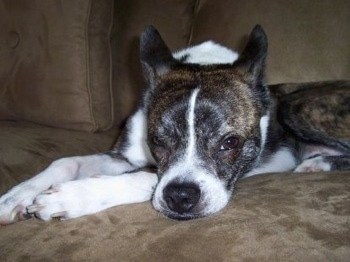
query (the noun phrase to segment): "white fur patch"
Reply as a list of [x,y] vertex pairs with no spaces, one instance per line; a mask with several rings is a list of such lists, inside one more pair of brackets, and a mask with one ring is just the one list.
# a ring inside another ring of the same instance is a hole
[[33,205],[28,207],[28,212],[37,214],[35,215],[45,221],[50,220],[55,217],[60,217],[63,219],[71,219],[85,215],[92,214],[113,206],[124,204],[135,203],[150,200],[154,189],[158,181],[156,174],[142,171],[134,173],[124,174],[121,176],[102,176],[95,178],[88,178],[80,180],[71,181],[64,183],[55,185],[50,189],[37,196]]
[[177,59],[181,59],[182,57],[186,57],[184,63],[194,63],[203,65],[216,64],[226,64],[233,63],[238,58],[238,54],[234,51],[220,45],[212,41],[206,41],[201,44],[181,50],[177,52],[173,53],[173,57]]
[[261,117],[260,122],[261,139],[261,148],[264,148],[266,140],[268,128],[268,126],[270,118],[268,114]]
[[186,159],[189,164],[191,160],[191,158],[192,160],[195,154],[196,139],[195,128],[194,124],[195,122],[195,109],[196,99],[199,92],[199,88],[196,88],[192,93],[190,99],[189,105],[187,118],[188,128],[188,137],[187,154]]
[[270,157],[265,163],[249,172],[243,176],[244,178],[255,175],[265,173],[270,173],[283,172],[290,171],[294,169],[296,165],[296,161],[292,153],[288,148],[284,147],[282,148],[272,155]]
[[150,150],[147,144],[147,120],[142,109],[140,109],[129,119],[131,128],[128,135],[129,139],[129,144],[127,149],[124,154],[133,165],[140,167],[144,166],[150,163],[155,164],[155,161],[150,152]]

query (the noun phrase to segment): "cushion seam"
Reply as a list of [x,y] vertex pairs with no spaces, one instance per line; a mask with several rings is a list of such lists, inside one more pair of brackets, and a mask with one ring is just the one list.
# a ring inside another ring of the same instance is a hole
[[114,1],[112,1],[112,5],[110,9],[110,14],[111,18],[108,33],[108,45],[109,51],[108,49],[109,57],[109,87],[110,107],[110,122],[108,126],[107,124],[105,129],[103,130],[107,130],[113,127],[115,119],[114,110],[115,105],[114,102],[113,82],[112,79],[113,67],[112,69],[113,64],[112,57],[112,44],[111,42],[112,30],[114,22]]
[[89,105],[89,111],[90,119],[92,123],[92,125],[89,129],[93,132],[97,129],[95,118],[93,114],[93,106],[91,88],[90,70],[91,68],[90,53],[89,46],[90,48],[89,28],[90,30],[89,24],[92,10],[91,9],[92,4],[92,0],[89,0],[88,11],[85,24],[85,45],[86,65],[86,85],[88,95]]
[[188,39],[187,40],[187,45],[188,47],[191,43],[193,38],[194,28],[195,23],[199,10],[201,0],[196,0],[193,10],[191,22],[191,25]]

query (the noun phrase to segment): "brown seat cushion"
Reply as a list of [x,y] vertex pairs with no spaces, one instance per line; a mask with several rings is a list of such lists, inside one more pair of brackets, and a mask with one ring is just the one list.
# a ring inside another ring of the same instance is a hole
[[0,121],[0,196],[12,187],[23,181],[32,177],[45,168],[53,161],[61,157],[77,155],[84,155],[102,152],[106,152],[112,148],[119,132],[116,128],[106,131],[97,133],[93,133],[48,127],[22,121]]
[[115,207],[96,214],[68,221],[60,221],[44,222],[34,219],[0,228],[0,248],[3,261],[180,261],[323,261],[348,261],[350,256],[350,231],[349,227],[350,205],[350,177],[348,173],[324,173],[306,175],[274,174],[255,176],[239,182],[233,201],[221,212],[209,217],[186,222],[167,219],[152,209],[150,202]]
[[0,77],[0,120],[25,120],[56,127],[90,131],[104,130],[110,128],[113,122],[113,113],[111,79],[111,55],[110,36],[113,19],[113,0],[97,0],[93,1],[77,0],[67,1],[51,0],[35,1],[27,0],[19,1],[5,0],[0,3],[0,48],[1,52]]

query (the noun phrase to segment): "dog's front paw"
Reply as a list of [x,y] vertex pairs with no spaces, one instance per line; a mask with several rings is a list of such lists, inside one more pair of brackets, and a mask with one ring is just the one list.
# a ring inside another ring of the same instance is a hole
[[331,167],[329,163],[325,162],[323,157],[321,156],[316,156],[316,157],[304,160],[302,163],[295,168],[294,172],[299,173],[308,173],[315,172],[330,171]]
[[101,176],[68,182],[52,186],[49,190],[44,191],[35,198],[33,205],[28,207],[28,213],[32,214],[41,219],[47,221],[55,218],[59,218],[65,220],[75,218],[86,215],[95,213],[113,206],[124,204],[142,202],[151,199],[154,188],[158,180],[156,174],[141,171],[133,174],[132,173],[114,177],[110,176]]
[[27,213],[34,215],[41,220],[48,221],[54,219],[64,220],[73,218],[81,216],[85,214],[84,210],[84,206],[87,205],[83,190],[79,191],[76,181],[66,182],[67,183],[53,185],[52,187],[44,191],[36,197],[32,205],[27,207]]
[[10,224],[19,221],[28,219],[32,216],[27,213],[26,207],[32,204],[34,199],[38,193],[36,189],[26,183],[22,183],[12,189],[5,194],[0,198],[0,225]]

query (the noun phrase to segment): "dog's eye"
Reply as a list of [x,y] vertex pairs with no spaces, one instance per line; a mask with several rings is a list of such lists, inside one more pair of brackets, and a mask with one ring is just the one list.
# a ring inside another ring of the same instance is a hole
[[156,135],[150,137],[149,142],[151,152],[157,163],[157,165],[164,166],[168,162],[169,158],[169,151],[167,148],[167,146],[164,140],[163,139]]
[[240,144],[240,139],[237,137],[232,136],[227,138],[222,142],[220,149],[220,151],[226,151],[236,149]]

